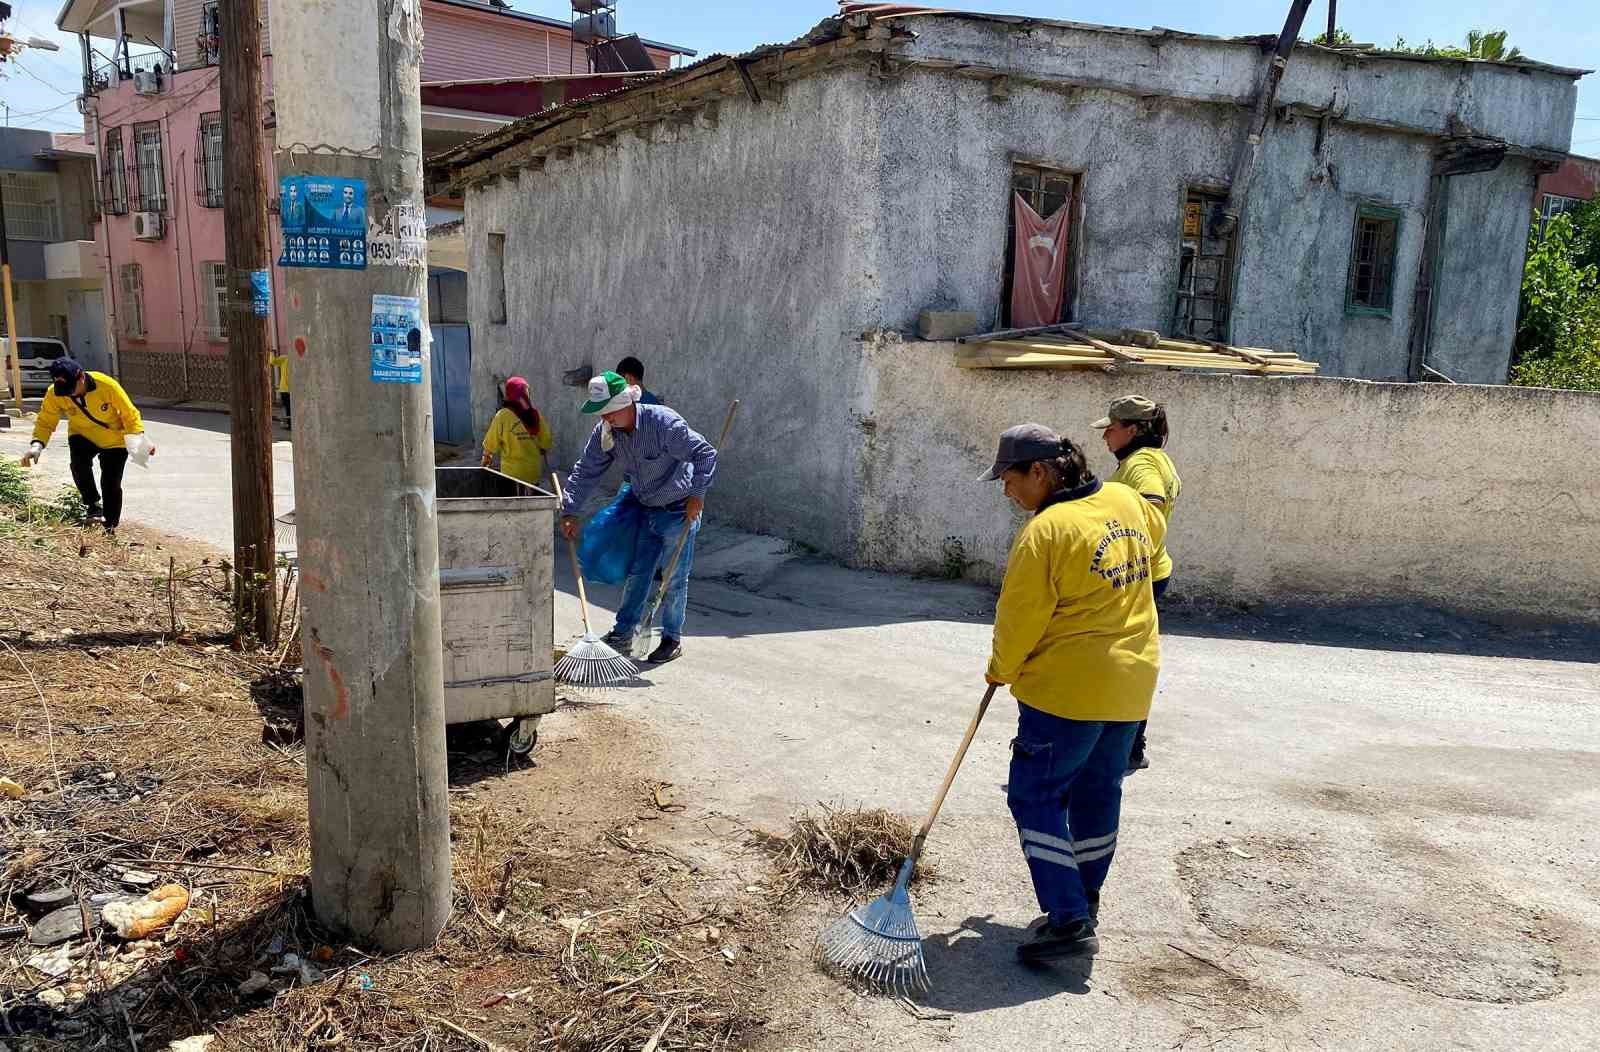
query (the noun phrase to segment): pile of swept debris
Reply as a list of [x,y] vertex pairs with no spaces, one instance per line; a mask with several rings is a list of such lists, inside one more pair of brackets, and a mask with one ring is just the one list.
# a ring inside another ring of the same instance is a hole
[[[293,676],[267,653],[231,649],[225,575],[203,554],[127,528],[122,541],[0,512],[0,557],[8,568],[0,599],[0,975],[0,1045],[12,1052],[97,1048],[249,1050],[407,1048],[671,1049],[736,1047],[754,1033],[774,968],[794,964],[771,934],[766,892],[653,843],[637,826],[639,805],[594,786],[591,813],[557,824],[540,815],[540,793],[609,775],[582,750],[614,752],[623,734],[585,735],[564,754],[486,790],[467,760],[452,754],[455,915],[436,947],[379,959],[321,929],[307,902],[308,847],[303,746],[293,732]],[[609,714],[579,710],[574,720],[611,720]],[[527,807],[503,806],[514,792]]]

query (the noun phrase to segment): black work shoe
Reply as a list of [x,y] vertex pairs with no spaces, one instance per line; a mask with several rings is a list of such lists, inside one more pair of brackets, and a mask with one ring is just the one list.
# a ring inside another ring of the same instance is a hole
[[1085,919],[1058,926],[1048,923],[1037,929],[1032,939],[1018,947],[1017,954],[1022,962],[1030,964],[1094,956],[1100,948],[1094,925],[1090,920]]
[[86,509],[85,516],[86,520],[91,522],[102,520],[104,517],[102,506],[98,504],[91,504]]
[[601,638],[601,642],[612,649],[624,654],[631,648],[633,633],[614,630]]
[[1130,754],[1126,770],[1124,775],[1130,775],[1140,770],[1147,769],[1150,765],[1148,758],[1144,751],[1141,750]]
[[662,664],[673,660],[681,656],[682,650],[679,640],[668,637],[663,637],[659,646],[645,659],[652,664]]

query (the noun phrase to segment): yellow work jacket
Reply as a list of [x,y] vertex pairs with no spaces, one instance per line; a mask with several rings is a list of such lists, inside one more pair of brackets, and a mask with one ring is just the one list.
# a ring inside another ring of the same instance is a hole
[[1164,535],[1165,523],[1160,513],[1132,489],[1117,483],[1092,483],[1048,504],[1023,527],[1012,546],[997,610],[988,677],[1008,685],[1018,701],[1053,715],[1081,721],[1138,721],[1148,717],[1159,670],[1158,622],[1152,592],[1154,555]]
[[501,455],[501,472],[527,483],[538,485],[545,479],[544,453],[553,445],[553,438],[546,416],[539,414],[539,435],[533,437],[522,422],[510,409],[502,407],[492,420],[483,440],[483,447],[486,453]]
[[144,430],[140,414],[118,382],[103,373],[88,371],[86,390],[82,396],[65,396],[56,394],[53,387],[44,396],[33,433],[33,440],[47,444],[62,417],[67,418],[69,435],[82,435],[100,449],[123,448],[125,435],[140,433]]
[[[1161,513],[1165,522],[1169,524],[1181,490],[1181,481],[1169,456],[1160,448],[1146,447],[1137,450],[1120,461],[1118,469],[1108,481],[1124,484],[1135,490],[1156,506]],[[1165,580],[1173,574],[1174,565],[1163,539],[1154,559],[1153,580]]]

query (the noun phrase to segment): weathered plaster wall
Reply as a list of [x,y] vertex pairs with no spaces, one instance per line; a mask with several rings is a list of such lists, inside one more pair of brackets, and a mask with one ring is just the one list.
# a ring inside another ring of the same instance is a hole
[[953,344],[885,342],[861,345],[868,365],[870,422],[860,544],[846,556],[863,565],[899,571],[939,572],[953,543],[971,561],[969,577],[995,582],[1020,519],[993,484],[977,484],[1001,429],[1024,420],[1047,423],[1086,445],[1096,471],[1107,476],[1115,465],[1088,425],[1117,394],[1138,390],[1170,406],[1173,454],[1184,483],[1170,538],[1177,591],[1245,599],[1303,597],[1324,600],[1414,600],[1493,615],[1600,621],[1600,478],[1576,466],[1600,463],[1600,394],[1502,387],[1392,384],[1317,378],[1270,379],[1164,372],[1140,376],[958,369]]
[[1448,180],[1448,211],[1438,299],[1434,312],[1429,364],[1460,383],[1500,384],[1508,380],[1510,348],[1515,336],[1518,301],[1532,211],[1526,205],[1538,178],[1532,162],[1508,157],[1495,172],[1457,176]]
[[[919,311],[930,307],[976,311],[982,328],[999,324],[1011,157],[1023,157],[1081,174],[1082,213],[1075,280],[1076,316],[1100,324],[1170,330],[1178,279],[1183,199],[1189,187],[1224,184],[1230,172],[1239,110],[1197,103],[1139,99],[1112,91],[1013,86],[1008,99],[991,99],[986,83],[936,72],[909,71],[896,81],[864,89],[883,111],[877,256],[878,326],[911,331]],[[1303,118],[1279,123],[1268,137],[1237,247],[1233,339],[1290,351],[1320,362],[1327,374],[1404,379],[1431,158],[1429,139],[1332,124],[1319,151],[1316,121]],[[1451,334],[1461,357],[1500,359],[1502,380],[1519,284],[1508,262],[1522,253],[1514,236],[1493,250],[1467,240],[1447,279],[1469,291],[1481,324]],[[1363,200],[1398,207],[1403,213],[1396,257],[1394,308],[1389,318],[1346,314],[1345,292],[1356,209]],[[1526,191],[1495,177],[1484,205],[1496,201],[1526,228]]]
[[[624,354],[638,355],[647,365],[647,384],[714,440],[731,398],[746,400],[712,497],[719,514],[754,528],[774,529],[818,547],[841,551],[854,542],[845,510],[856,503],[858,431],[854,413],[864,365],[848,335],[870,318],[861,285],[864,246],[876,243],[872,214],[861,206],[878,153],[876,115],[863,103],[861,74],[837,71],[792,84],[781,103],[724,99],[713,123],[651,125],[643,136],[631,132],[466,196],[466,248],[475,268],[468,286],[474,345],[473,406],[478,435],[496,408],[495,383],[517,373],[528,378],[538,407],[550,417],[556,437],[555,465],[571,466],[594,422],[579,418],[582,390],[559,384],[564,371],[610,369]],[[488,271],[480,265],[491,232],[505,234],[506,324],[490,323]]]

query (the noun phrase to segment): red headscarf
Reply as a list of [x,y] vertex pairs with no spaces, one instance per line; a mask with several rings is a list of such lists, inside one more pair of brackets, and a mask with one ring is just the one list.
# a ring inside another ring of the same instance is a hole
[[532,406],[527,381],[521,377],[515,376],[508,379],[505,384],[504,405],[521,421],[531,437],[537,439],[540,425],[540,416],[537,410]]

